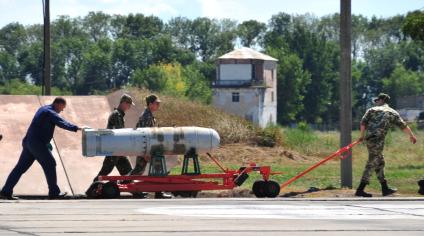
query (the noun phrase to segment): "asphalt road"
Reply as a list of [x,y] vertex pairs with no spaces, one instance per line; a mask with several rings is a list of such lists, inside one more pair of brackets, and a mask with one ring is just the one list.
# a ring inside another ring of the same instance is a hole
[[203,199],[179,199],[163,200],[141,199],[91,200],[30,200],[8,201],[0,200],[0,235],[14,236],[19,235],[145,235],[182,235],[186,236],[199,235],[205,236],[214,235],[230,236],[235,235],[341,235],[364,235],[368,236],[379,235],[424,235],[424,198],[404,199],[387,198],[381,199],[294,199],[279,198],[275,199],[228,199],[207,198]]

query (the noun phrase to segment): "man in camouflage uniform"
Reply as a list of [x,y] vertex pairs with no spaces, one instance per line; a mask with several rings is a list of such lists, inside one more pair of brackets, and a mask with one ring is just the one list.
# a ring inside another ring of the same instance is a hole
[[[139,118],[139,120],[136,125],[136,128],[151,127],[156,127],[157,123],[155,118],[152,114],[159,109],[161,101],[159,99],[156,95],[152,94],[145,98],[146,105],[145,109]],[[137,156],[136,163],[134,168],[129,175],[142,175],[146,168],[147,164],[150,159],[150,156]],[[155,198],[171,198],[171,196],[162,192],[155,192]]]
[[[101,169],[97,175],[94,179],[94,181],[98,181],[98,176],[104,176],[110,174],[115,166],[118,170],[121,175],[127,175],[132,169],[131,165],[127,157],[123,156],[106,156]],[[125,112],[130,109],[132,105],[134,105],[132,99],[129,95],[125,94],[121,97],[119,106],[113,110],[108,119],[107,129],[116,129],[125,128],[124,120]]]
[[396,189],[389,188],[384,174],[384,168],[385,164],[383,152],[384,147],[385,137],[388,131],[393,125],[397,126],[410,136],[410,140],[414,145],[416,142],[416,138],[410,129],[400,116],[398,112],[389,107],[387,103],[390,99],[389,95],[382,93],[380,93],[378,97],[373,101],[377,105],[367,110],[361,121],[360,129],[361,131],[360,141],[366,140],[367,150],[368,148],[369,157],[359,186],[355,194],[357,196],[368,197],[372,197],[372,195],[363,191],[369,182],[372,171],[375,171],[378,179],[381,184],[382,191],[382,195],[385,196],[395,193]]

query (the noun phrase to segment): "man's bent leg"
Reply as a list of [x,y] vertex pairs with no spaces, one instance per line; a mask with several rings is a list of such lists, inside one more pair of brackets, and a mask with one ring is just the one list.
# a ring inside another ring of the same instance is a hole
[[355,193],[356,196],[367,197],[372,197],[372,194],[370,194],[364,191],[365,187],[369,184],[369,182],[372,172],[375,168],[376,164],[376,157],[374,147],[374,143],[368,142],[367,147],[369,155],[368,160],[362,175],[361,181]]
[[94,182],[98,181],[98,177],[101,176],[106,176],[110,174],[115,166],[117,162],[117,158],[113,156],[106,156],[104,159],[101,169],[97,175],[94,179],[93,182]]
[[56,163],[56,162],[53,156],[47,147],[41,147],[37,146],[39,147],[30,147],[30,152],[34,155],[36,159],[40,164],[44,172],[45,176],[46,177],[49,190],[49,196],[55,196],[59,195],[60,191],[60,189],[57,184]]
[[[144,158],[143,156],[137,156],[136,161],[136,163],[134,167],[129,173],[129,175],[142,175],[146,167],[147,163]],[[143,192],[134,192],[136,193],[132,193],[135,198],[145,198],[147,195],[147,193]]]
[[130,172],[130,175],[142,175],[145,170],[146,166],[147,166],[147,162],[144,158],[143,156],[137,156],[136,161],[136,162],[134,169]]
[[118,156],[117,159],[116,166],[121,176],[122,175],[128,175],[132,170],[131,164],[130,163],[127,157],[123,156]]

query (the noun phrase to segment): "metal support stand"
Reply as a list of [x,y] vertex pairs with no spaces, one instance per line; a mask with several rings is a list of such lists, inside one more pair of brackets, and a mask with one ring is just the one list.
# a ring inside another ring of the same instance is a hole
[[[182,171],[182,175],[200,175],[201,173],[200,166],[197,153],[196,153],[195,149],[190,149],[190,151],[185,155],[184,156]],[[190,161],[192,158],[193,164],[193,172],[189,172]]]
[[167,176],[168,174],[168,170],[167,172],[165,157],[162,155],[153,155],[150,163],[149,174],[149,176]]

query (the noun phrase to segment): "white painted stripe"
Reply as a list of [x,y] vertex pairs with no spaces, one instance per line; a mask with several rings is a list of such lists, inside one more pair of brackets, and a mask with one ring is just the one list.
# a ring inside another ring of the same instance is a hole
[[277,205],[218,205],[196,206],[176,206],[162,207],[142,208],[137,211],[149,214],[159,214],[177,216],[204,217],[229,218],[250,218],[273,219],[323,219],[334,220],[339,219],[343,220],[366,219],[420,219],[424,220],[424,206],[416,205],[384,205],[372,204],[362,205],[356,204],[354,205],[324,206],[323,205],[309,206]]

